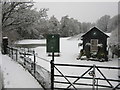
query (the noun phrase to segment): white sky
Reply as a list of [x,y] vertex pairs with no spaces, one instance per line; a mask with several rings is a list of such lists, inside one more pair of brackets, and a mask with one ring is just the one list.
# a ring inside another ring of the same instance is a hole
[[[117,0],[115,0],[113,1],[117,1],[116,2],[112,2],[113,0],[110,0],[111,2],[105,1],[107,2],[43,2],[40,0],[35,0],[33,0],[38,2],[36,4],[35,2],[35,7],[39,9],[42,8],[49,8],[48,15],[50,18],[53,14],[59,21],[63,16],[68,15],[70,17],[74,18],[81,22],[96,22],[96,20],[98,20],[101,16],[106,15],[110,15],[112,18],[113,16],[118,14],[118,4]],[[63,0],[65,1],[67,0]]]

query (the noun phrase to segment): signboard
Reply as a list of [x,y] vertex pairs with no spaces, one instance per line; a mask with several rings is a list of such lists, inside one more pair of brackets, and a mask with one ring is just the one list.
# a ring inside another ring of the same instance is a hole
[[60,35],[58,34],[48,34],[47,37],[47,52],[60,52],[59,49],[60,39],[59,41]]

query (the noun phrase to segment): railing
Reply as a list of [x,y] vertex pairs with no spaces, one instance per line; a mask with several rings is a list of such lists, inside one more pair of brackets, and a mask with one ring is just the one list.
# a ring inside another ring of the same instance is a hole
[[[54,69],[54,73],[50,73],[52,74],[51,76],[53,79],[53,83],[51,87],[52,90],[57,89],[62,89],[64,88],[66,90],[72,89],[76,90],[80,90],[81,87],[86,88],[91,88],[93,90],[100,90],[100,88],[104,88],[108,89],[107,88],[111,90],[120,90],[120,79],[118,79],[118,76],[112,78],[108,77],[109,75],[109,73],[106,74],[105,72],[111,71],[111,70],[116,72],[117,73],[120,69],[120,67],[114,67],[100,66],[92,65],[94,66],[90,65],[81,65],[65,64],[57,64],[52,61],[51,63],[51,67],[55,68]],[[80,70],[84,69],[86,70],[82,70],[85,72],[80,72],[80,74],[74,75],[76,74],[72,75],[69,75],[70,73],[68,75],[67,70],[65,71],[63,70],[67,69],[68,67],[68,70],[71,70],[71,72],[75,72],[73,71],[74,70],[69,68],[73,68],[77,71],[78,74],[80,68]],[[113,75],[116,73],[112,73]]]
[[[50,72],[49,71],[45,69],[41,66],[36,63],[36,59],[38,59],[38,57],[35,52],[36,51],[24,48],[17,48],[8,46],[7,49],[7,50],[9,57],[13,58],[11,59],[17,62],[21,65],[27,70],[28,70],[33,77],[37,80],[44,89],[50,88]],[[39,58],[40,60],[40,57]]]
[[[35,51],[33,50],[25,49],[21,48],[17,49],[19,48],[9,47],[8,45],[7,49],[9,57],[10,57],[14,60],[20,64],[33,75],[38,82],[42,85],[44,89],[49,89],[51,84],[53,88],[51,88],[51,90],[58,89],[64,89],[62,88],[69,90],[67,89],[71,89],[71,88],[76,90],[82,86],[92,88],[92,90],[99,90],[99,88],[109,88],[113,90],[119,90],[120,88],[120,80],[117,78],[110,78],[106,76],[103,72],[107,70],[112,70],[118,72],[120,69],[120,67],[109,67],[105,66],[87,65],[82,65],[64,64],[58,64],[53,62],[55,61],[51,61],[51,67],[53,71],[51,73],[47,70],[41,66],[36,63],[36,58],[42,59],[43,60],[47,62],[49,62],[49,61],[36,55]],[[80,70],[85,68],[87,69],[83,71],[85,72],[80,72],[80,74],[76,75],[68,75],[63,73],[61,69],[61,67],[64,68],[63,70],[67,68],[70,70],[72,70],[68,68],[77,68],[76,70],[80,69]],[[106,81],[107,84],[102,84],[100,83],[104,81]],[[98,72],[101,76],[102,77],[97,77]],[[82,80],[87,80],[87,82],[78,82],[80,81],[84,81]],[[71,79],[75,79],[73,80],[71,82]],[[64,78],[64,80],[62,79],[60,78]],[[54,84],[58,84],[58,86],[56,85]],[[88,73],[89,75],[89,76],[87,75]],[[92,80],[91,81],[91,82],[88,81]],[[63,85],[64,87],[61,86]]]

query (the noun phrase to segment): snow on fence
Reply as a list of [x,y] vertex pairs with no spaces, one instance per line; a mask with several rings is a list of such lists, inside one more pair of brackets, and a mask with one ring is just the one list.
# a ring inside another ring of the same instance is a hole
[[10,57],[17,62],[22,65],[25,69],[29,71],[32,76],[41,84],[44,89],[50,88],[50,72],[49,71],[45,69],[41,66],[36,63],[36,58],[38,58],[38,57],[35,52],[36,51],[24,48],[17,48],[8,46],[7,49],[7,50],[9,57]]

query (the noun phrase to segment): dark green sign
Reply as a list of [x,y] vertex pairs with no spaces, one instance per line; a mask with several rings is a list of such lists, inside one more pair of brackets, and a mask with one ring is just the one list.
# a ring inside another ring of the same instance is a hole
[[60,38],[59,34],[48,34],[47,37],[47,52],[60,52],[59,49],[60,40],[58,39]]

